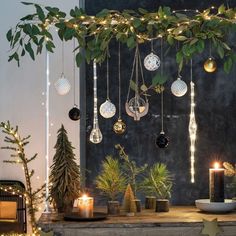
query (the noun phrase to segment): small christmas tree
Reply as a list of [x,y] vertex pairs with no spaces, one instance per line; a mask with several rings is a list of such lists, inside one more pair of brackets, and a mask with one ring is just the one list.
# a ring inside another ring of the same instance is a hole
[[80,184],[80,172],[79,167],[75,161],[75,155],[73,152],[74,147],[72,147],[71,142],[68,140],[67,133],[63,125],[59,128],[58,133],[57,141],[55,146],[56,152],[53,158],[53,163],[51,167],[50,181],[51,185],[50,190],[50,197],[52,201],[56,206],[59,212],[68,212],[72,209],[73,205],[73,201],[79,196]]
[[136,213],[137,209],[136,208],[134,193],[133,192],[130,184],[128,184],[124,195],[123,206],[123,208],[126,213]]

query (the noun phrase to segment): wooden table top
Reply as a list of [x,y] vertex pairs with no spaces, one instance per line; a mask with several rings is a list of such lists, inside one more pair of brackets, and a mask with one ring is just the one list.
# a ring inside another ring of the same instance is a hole
[[[134,216],[126,216],[121,214],[120,216],[108,216],[106,220],[102,221],[84,222],[79,222],[63,221],[63,214],[51,213],[43,213],[38,222],[38,227],[65,227],[65,226],[74,228],[83,227],[122,227],[143,227],[166,226],[185,226],[198,225],[202,224],[203,219],[210,220],[217,218],[220,225],[229,225],[236,226],[236,211],[230,213],[224,214],[216,214],[204,213],[200,211],[195,207],[191,206],[172,206],[169,212],[165,213],[157,213],[152,210],[142,210],[142,212],[138,213]],[[94,210],[97,212],[105,212],[106,208],[99,207]]]

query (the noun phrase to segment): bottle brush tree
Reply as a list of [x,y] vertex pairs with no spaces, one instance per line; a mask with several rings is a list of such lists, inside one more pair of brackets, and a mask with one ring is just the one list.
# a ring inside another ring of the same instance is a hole
[[136,213],[137,209],[136,210],[136,205],[134,200],[135,200],[134,194],[130,184],[128,184],[124,195],[123,204],[123,208],[125,212],[130,213]]
[[73,205],[73,201],[79,196],[80,186],[80,172],[79,167],[75,160],[75,155],[73,152],[73,148],[71,143],[68,139],[67,132],[62,124],[62,126],[58,131],[57,141],[55,146],[56,152],[53,158],[53,163],[51,167],[50,182],[51,186],[50,187],[50,198],[51,200],[58,210],[58,212],[68,212],[72,209]]

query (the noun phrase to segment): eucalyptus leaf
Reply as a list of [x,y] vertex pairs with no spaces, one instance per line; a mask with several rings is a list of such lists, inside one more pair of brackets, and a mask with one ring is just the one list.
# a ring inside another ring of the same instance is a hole
[[135,91],[137,92],[138,90],[138,85],[132,80],[130,80],[130,88]]

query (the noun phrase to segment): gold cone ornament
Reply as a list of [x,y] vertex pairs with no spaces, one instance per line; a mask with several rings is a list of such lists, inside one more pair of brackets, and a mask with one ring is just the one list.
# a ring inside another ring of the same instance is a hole
[[215,72],[216,68],[217,70],[217,65],[215,60],[213,59],[215,58],[210,57],[205,61],[204,66],[204,70],[209,73],[211,73]]
[[126,124],[122,121],[123,120],[119,118],[114,124],[113,127],[113,131],[117,134],[122,134],[124,133],[126,129]]

